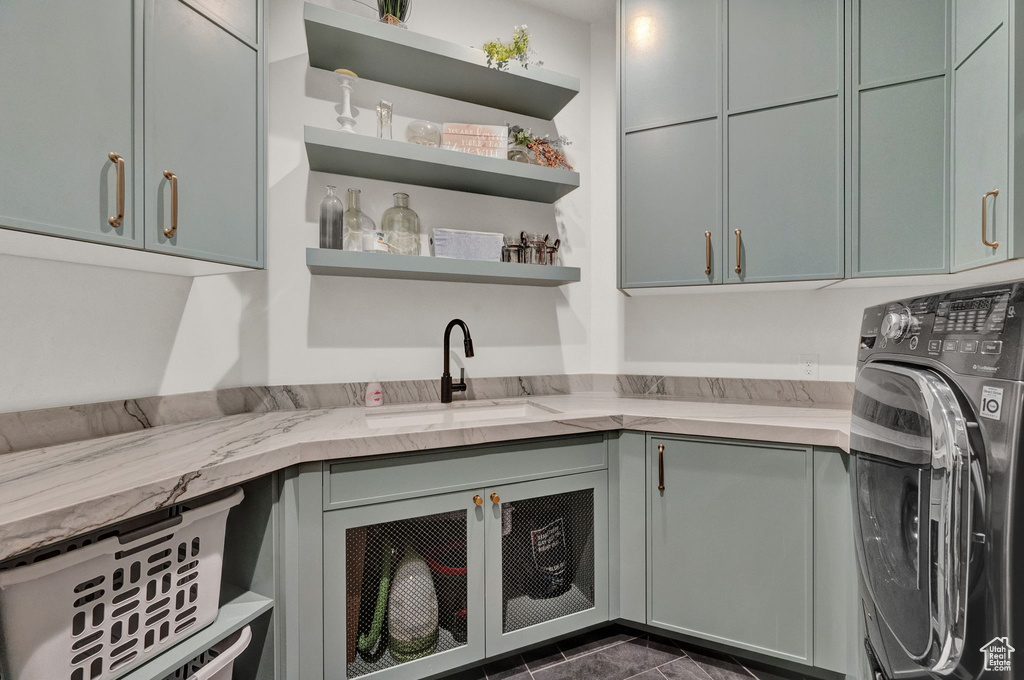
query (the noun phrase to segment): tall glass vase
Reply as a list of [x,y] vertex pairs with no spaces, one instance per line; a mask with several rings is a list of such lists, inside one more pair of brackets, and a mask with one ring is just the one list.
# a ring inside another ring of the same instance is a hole
[[344,224],[343,245],[345,250],[354,251],[364,251],[364,239],[372,238],[375,226],[372,220],[361,212],[360,205],[360,191],[356,189],[348,189],[348,206],[344,213],[343,220]]
[[327,185],[327,193],[320,203],[320,218],[319,222],[320,248],[325,249],[341,249],[343,245],[343,222],[344,206],[333,185]]

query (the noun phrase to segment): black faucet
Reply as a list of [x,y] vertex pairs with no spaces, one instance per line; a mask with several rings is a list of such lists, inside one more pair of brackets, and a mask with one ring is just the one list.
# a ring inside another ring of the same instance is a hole
[[453,384],[450,372],[450,338],[451,332],[456,325],[463,330],[465,357],[470,358],[474,356],[473,344],[468,327],[461,319],[453,319],[447,326],[444,333],[444,341],[443,374],[441,378],[441,403],[451,403],[453,391],[466,391],[467,386],[463,378],[457,383]]

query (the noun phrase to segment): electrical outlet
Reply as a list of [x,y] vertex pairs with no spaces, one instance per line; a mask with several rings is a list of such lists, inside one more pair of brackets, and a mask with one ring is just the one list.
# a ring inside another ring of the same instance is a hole
[[817,380],[819,375],[819,357],[815,354],[803,354],[799,356],[799,362],[800,374],[804,379]]

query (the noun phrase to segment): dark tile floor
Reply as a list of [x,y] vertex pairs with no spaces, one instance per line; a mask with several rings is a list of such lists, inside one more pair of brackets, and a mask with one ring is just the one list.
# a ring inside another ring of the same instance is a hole
[[444,680],[772,680],[803,680],[803,676],[787,671],[745,664],[733,657],[700,649],[672,640],[619,627],[609,627],[556,643],[450,676]]

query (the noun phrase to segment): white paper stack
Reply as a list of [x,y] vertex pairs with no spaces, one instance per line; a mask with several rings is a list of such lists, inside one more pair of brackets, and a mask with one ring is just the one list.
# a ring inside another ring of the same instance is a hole
[[435,229],[432,231],[435,256],[441,258],[493,261],[500,261],[504,238],[502,234],[496,233],[444,229]]
[[458,123],[444,123],[442,137],[442,148],[452,150],[484,156],[503,159],[507,158],[508,140],[508,126],[500,126]]

